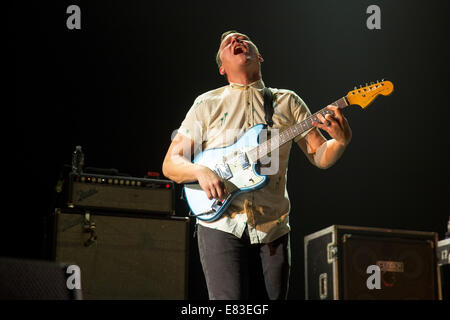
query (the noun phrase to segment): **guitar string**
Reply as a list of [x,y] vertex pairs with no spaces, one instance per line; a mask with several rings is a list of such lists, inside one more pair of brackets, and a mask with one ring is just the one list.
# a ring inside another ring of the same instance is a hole
[[[273,148],[267,147],[272,144],[272,138],[263,142],[263,143],[247,152],[248,154],[251,153],[252,155],[251,157],[253,161],[257,161],[268,154],[275,149],[299,135],[308,130],[312,128],[312,121],[309,120],[320,121],[317,117],[319,113],[324,116],[329,113],[327,107],[326,107],[316,112],[307,118],[283,131],[277,136],[282,138],[274,144],[279,144]],[[348,104],[345,97],[343,97],[330,104],[340,108],[348,106]],[[297,128],[304,130],[299,133],[292,133],[292,129],[293,130],[297,131]],[[283,141],[285,134],[290,132],[290,133],[285,141]],[[303,124],[306,124],[306,129],[303,128]],[[253,154],[256,157],[253,159]],[[340,105],[342,101],[342,106]],[[282,143],[279,142],[282,141]]]

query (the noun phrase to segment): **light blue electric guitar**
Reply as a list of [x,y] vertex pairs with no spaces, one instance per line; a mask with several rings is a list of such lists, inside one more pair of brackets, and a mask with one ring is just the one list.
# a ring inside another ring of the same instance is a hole
[[[214,221],[220,218],[227,209],[235,197],[241,193],[260,189],[268,183],[268,176],[260,174],[258,169],[259,160],[266,156],[272,151],[313,127],[312,121],[320,122],[317,116],[320,112],[323,116],[334,113],[326,107],[301,122],[294,125],[260,144],[260,135],[265,126],[264,124],[258,124],[247,131],[232,145],[222,148],[206,150],[196,156],[193,162],[208,167],[221,177],[225,185],[227,195],[225,200],[209,199],[198,183],[185,184],[184,190],[192,215],[203,221]],[[344,97],[331,104],[342,109],[350,105],[358,105],[365,109],[379,94],[388,95],[393,92],[393,84],[389,81],[376,82],[351,91]]]

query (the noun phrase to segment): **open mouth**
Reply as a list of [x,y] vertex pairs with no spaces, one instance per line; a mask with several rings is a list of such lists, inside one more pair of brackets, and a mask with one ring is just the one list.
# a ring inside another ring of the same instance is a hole
[[235,47],[233,53],[234,55],[238,55],[239,54],[244,53],[244,49],[243,47],[238,45],[238,46]]

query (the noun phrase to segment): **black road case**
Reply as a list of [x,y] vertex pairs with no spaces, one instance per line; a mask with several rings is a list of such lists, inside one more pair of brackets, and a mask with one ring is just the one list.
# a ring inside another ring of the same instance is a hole
[[440,274],[442,286],[442,294],[443,300],[450,300],[450,238],[447,238],[438,242],[437,255],[438,262],[438,266],[440,270]]
[[437,242],[437,232],[425,232],[349,226],[333,225],[327,228],[306,236],[304,240],[305,266],[305,299],[311,299],[332,300],[345,299],[355,300],[360,299],[366,300],[379,299],[387,300],[394,299],[442,299],[440,276],[438,271],[436,254]]

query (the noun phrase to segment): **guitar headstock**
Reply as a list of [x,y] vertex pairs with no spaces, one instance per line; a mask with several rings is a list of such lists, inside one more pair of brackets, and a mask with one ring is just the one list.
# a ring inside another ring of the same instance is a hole
[[360,88],[356,88],[348,93],[346,97],[350,105],[358,105],[365,109],[379,94],[386,96],[389,95],[393,92],[393,83],[389,81],[382,80],[375,83],[372,82],[368,85],[366,82],[366,86],[360,86]]

